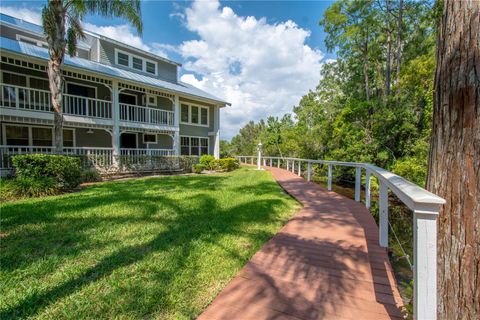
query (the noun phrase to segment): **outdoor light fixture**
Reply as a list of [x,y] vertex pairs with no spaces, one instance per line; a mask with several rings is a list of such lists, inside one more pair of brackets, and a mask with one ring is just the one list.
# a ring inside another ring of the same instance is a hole
[[262,144],[260,141],[257,146],[258,155],[257,162],[257,170],[262,170],[261,165],[261,152]]
[[95,132],[91,129],[88,129],[87,134],[92,134]]

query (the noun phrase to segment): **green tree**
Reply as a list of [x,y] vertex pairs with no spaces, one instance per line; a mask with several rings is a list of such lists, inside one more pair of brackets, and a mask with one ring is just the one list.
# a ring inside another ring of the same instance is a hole
[[107,17],[119,17],[124,18],[134,25],[138,32],[142,33],[142,26],[140,4],[140,0],[49,0],[42,10],[42,23],[44,32],[47,40],[50,59],[48,63],[47,71],[52,104],[54,111],[54,136],[55,148],[57,152],[63,151],[63,92],[64,82],[62,70],[66,50],[70,55],[74,55],[76,51],[77,41],[84,37],[81,21],[87,14],[98,14]]

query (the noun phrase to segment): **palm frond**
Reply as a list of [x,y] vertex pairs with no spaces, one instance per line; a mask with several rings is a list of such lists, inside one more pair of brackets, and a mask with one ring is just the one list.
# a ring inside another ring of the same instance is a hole
[[137,32],[141,35],[143,30],[143,25],[141,15],[140,0],[86,0],[84,2],[86,6],[87,12],[94,14],[98,14],[107,17],[118,17],[126,19],[129,22],[136,28]]

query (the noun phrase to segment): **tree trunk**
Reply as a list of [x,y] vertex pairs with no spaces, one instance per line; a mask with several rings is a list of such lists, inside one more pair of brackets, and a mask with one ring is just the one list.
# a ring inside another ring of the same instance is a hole
[[49,42],[49,52],[50,58],[47,71],[51,96],[51,100],[54,112],[54,143],[56,153],[63,153],[63,89],[64,81],[62,72],[62,68],[65,52],[65,14],[63,5],[61,0],[50,0],[48,5],[54,13],[55,35],[51,37],[47,37],[47,41]]
[[386,20],[387,42],[387,53],[386,62],[385,83],[385,95],[387,98],[390,94],[391,74],[391,51],[392,46],[391,41],[391,34],[390,13],[390,0],[386,0]]
[[427,188],[434,193],[446,199],[446,203],[440,212],[438,228],[438,314],[440,319],[480,319],[480,44],[480,2],[475,0],[445,0],[437,37],[437,61],[435,79],[434,110]]
[[400,93],[400,77],[401,65],[402,43],[403,19],[403,0],[399,0],[399,8],[397,26],[398,29],[397,32],[396,47],[397,45],[396,58],[396,94],[399,95]]
[[366,99],[367,103],[368,102],[370,98],[369,89],[369,85],[368,66],[368,32],[367,30],[367,35],[364,41],[363,52],[363,69],[365,85]]

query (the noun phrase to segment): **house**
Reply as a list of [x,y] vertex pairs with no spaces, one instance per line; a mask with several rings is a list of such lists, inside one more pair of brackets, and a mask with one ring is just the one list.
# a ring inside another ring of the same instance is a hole
[[[230,104],[225,101],[195,87],[180,81],[178,75],[181,64],[95,33],[85,31],[85,39],[79,41],[76,57],[65,56],[63,71],[65,82],[63,102],[64,126],[64,152],[70,154],[147,155],[194,155],[211,154],[219,158],[220,109]],[[0,103],[0,119],[1,147],[3,154],[34,152],[53,152],[53,117],[46,71],[49,56],[42,27],[4,14],[0,14],[0,82],[1,86]]]

